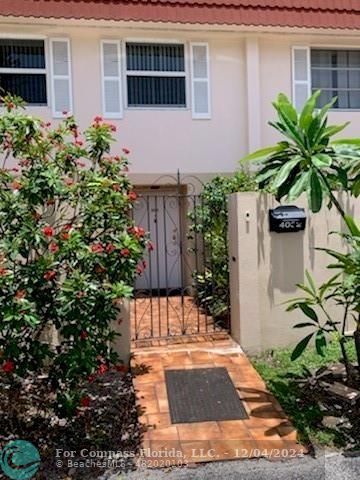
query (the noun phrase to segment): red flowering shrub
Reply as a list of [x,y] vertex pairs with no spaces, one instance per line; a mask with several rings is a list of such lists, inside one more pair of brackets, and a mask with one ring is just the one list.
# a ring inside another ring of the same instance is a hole
[[[5,112],[0,118],[0,153],[2,157],[0,175],[0,375],[14,375],[14,381],[46,369],[55,392],[59,410],[68,415],[76,413],[78,405],[86,406],[82,391],[87,381],[119,364],[118,356],[109,346],[116,336],[110,324],[118,318],[119,300],[131,296],[133,282],[147,242],[144,230],[133,225],[129,212],[136,197],[126,174],[128,160],[123,156],[111,157],[110,151],[113,127],[98,116],[87,130],[80,132],[73,116],[68,116],[55,128],[23,112],[19,98],[3,98]],[[50,327],[58,331],[59,343],[53,346],[42,339]]]

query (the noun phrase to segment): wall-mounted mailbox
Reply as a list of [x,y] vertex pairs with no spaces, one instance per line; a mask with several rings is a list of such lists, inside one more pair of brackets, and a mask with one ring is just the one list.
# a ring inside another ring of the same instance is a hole
[[306,221],[305,209],[294,206],[280,206],[269,210],[269,215],[270,231],[280,233],[297,232],[305,229]]

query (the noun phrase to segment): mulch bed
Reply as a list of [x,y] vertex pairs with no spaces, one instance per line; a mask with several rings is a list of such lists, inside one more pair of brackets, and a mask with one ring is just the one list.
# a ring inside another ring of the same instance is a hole
[[[131,373],[124,374],[114,371],[109,371],[87,386],[87,395],[91,398],[90,408],[80,409],[80,414],[70,421],[66,421],[57,417],[51,407],[52,395],[45,376],[24,381],[21,390],[21,396],[16,402],[16,416],[10,419],[9,407],[5,393],[9,386],[4,378],[0,377],[0,449],[9,441],[18,439],[30,441],[38,448],[41,456],[41,467],[35,478],[43,480],[72,480],[106,478],[113,474],[135,469],[134,455],[138,454],[140,447],[143,427],[139,424]],[[73,451],[71,458],[65,457],[62,451],[56,456],[57,450]],[[73,467],[75,461],[88,462],[86,466]],[[106,458],[107,452],[115,452],[116,456],[110,461]],[[97,457],[90,457],[96,453]]]

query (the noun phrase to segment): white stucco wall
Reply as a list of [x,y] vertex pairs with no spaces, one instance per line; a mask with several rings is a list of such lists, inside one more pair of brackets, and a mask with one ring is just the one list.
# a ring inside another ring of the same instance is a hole
[[[360,35],[354,36],[333,33],[332,35],[326,34],[319,34],[297,35],[264,35],[259,37],[260,49],[261,122],[261,140],[262,146],[270,145],[279,139],[279,134],[266,123],[275,118],[275,112],[271,103],[277,96],[279,92],[283,92],[291,98],[292,94],[292,67],[291,50],[293,46],[303,46],[331,48],[347,48],[351,49],[356,48],[360,49]],[[359,136],[360,111],[342,110],[332,110],[329,115],[329,123],[340,124],[350,121],[351,123],[340,136],[347,137]]]
[[[291,46],[298,45],[360,47],[360,35],[347,31],[342,33],[317,31],[306,34],[295,29],[283,31],[253,29],[227,26],[217,27],[196,26],[102,22],[3,18],[0,22],[0,36],[21,36],[68,37],[71,41],[74,112],[82,128],[88,125],[96,114],[102,114],[101,90],[100,39],[175,40],[186,42],[187,68],[189,72],[189,41],[209,42],[210,52],[211,119],[193,120],[191,112],[190,79],[188,74],[187,109],[124,109],[124,119],[114,121],[118,128],[116,135],[118,142],[117,148],[125,146],[131,149],[131,174],[134,181],[140,184],[151,183],[163,173],[176,174],[177,170],[184,174],[195,174],[206,180],[215,173],[231,173],[238,168],[238,160],[255,148],[268,145],[278,140],[279,135],[266,123],[275,116],[271,103],[281,90],[291,96]],[[350,120],[352,124],[346,131],[347,136],[359,135],[360,112],[336,111],[329,115],[335,124]],[[31,108],[30,111],[48,120],[52,120],[51,108]]]
[[[74,113],[83,128],[88,125],[95,115],[102,114],[101,89],[100,39],[120,39],[179,40],[185,42],[187,69],[189,73],[189,41],[205,41],[209,43],[211,57],[210,62],[211,100],[212,112],[211,119],[193,119],[191,110],[190,79],[187,74],[187,109],[179,109],[125,108],[123,119],[110,121],[119,127],[116,135],[120,146],[127,146],[132,152],[132,163],[131,170],[132,174],[171,173],[175,174],[178,168],[181,172],[194,172],[202,174],[208,172],[233,172],[237,167],[239,159],[246,147],[246,97],[244,55],[244,39],[208,33],[180,32],[161,32],[107,28],[31,26],[21,27],[0,25],[1,35],[26,35],[26,33],[53,37],[65,36],[71,39],[73,96]],[[51,120],[51,109],[44,107],[30,107],[30,111],[44,118]],[[137,177],[139,181],[145,177]]]
[[[307,334],[312,332],[314,328],[298,329],[291,328],[296,324],[305,321],[305,317],[301,311],[286,312],[286,306],[284,302],[302,295],[296,284],[306,283],[305,270],[310,272],[318,286],[330,279],[336,273],[326,267],[332,262],[331,257],[316,248],[328,248],[340,251],[346,249],[346,244],[339,235],[329,235],[329,232],[337,232],[346,231],[340,216],[334,208],[330,211],[324,207],[318,214],[312,214],[308,209],[306,195],[297,200],[296,205],[305,208],[307,223],[304,231],[291,233],[277,233],[269,231],[268,210],[278,205],[274,198],[268,194],[248,193],[230,194],[229,252],[232,335],[247,352],[256,353],[272,348],[294,345]],[[360,218],[360,200],[349,198],[340,193],[338,198],[346,210],[356,218]],[[332,303],[330,312],[334,319],[342,320],[344,311]],[[354,327],[349,317],[347,327],[350,332]],[[320,315],[322,323],[324,318]]]

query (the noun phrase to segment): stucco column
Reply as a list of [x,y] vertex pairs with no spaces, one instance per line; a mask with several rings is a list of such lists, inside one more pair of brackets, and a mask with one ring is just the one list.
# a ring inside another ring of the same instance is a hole
[[245,351],[251,353],[258,353],[261,349],[261,329],[259,289],[258,260],[258,216],[257,201],[258,195],[254,193],[230,194],[229,201],[229,257],[230,279],[231,319],[231,333],[234,340],[238,342]]
[[125,300],[120,303],[120,311],[117,319],[114,321],[112,326],[114,330],[121,335],[116,338],[112,345],[112,347],[119,355],[122,361],[126,364],[128,364],[130,359],[131,341],[130,311],[130,302],[127,300]]
[[260,61],[259,42],[257,37],[248,37],[245,42],[246,56],[246,69],[247,91],[247,113],[248,135],[248,151],[251,152],[260,148],[261,146],[261,129],[260,86]]

